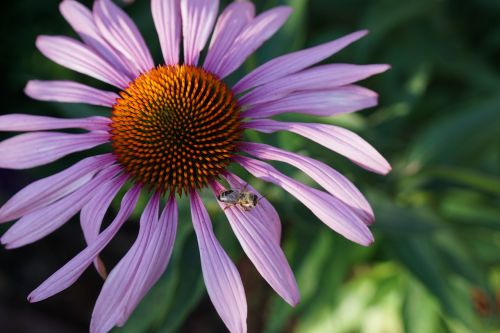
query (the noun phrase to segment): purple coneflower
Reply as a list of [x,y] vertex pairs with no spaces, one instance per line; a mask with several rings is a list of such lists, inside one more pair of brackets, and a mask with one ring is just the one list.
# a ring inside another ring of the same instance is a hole
[[[245,332],[247,311],[244,289],[236,268],[215,237],[209,216],[198,193],[203,187],[211,188],[215,198],[226,189],[244,189],[261,198],[252,210],[218,201],[243,249],[263,277],[286,302],[295,306],[300,299],[297,285],[280,245],[281,227],[278,215],[272,205],[243,180],[226,169],[232,163],[237,163],[255,177],[280,186],[300,201],[328,226],[350,240],[363,245],[373,243],[373,237],[368,227],[373,221],[373,213],[367,201],[348,179],[322,162],[268,145],[243,141],[243,131],[252,130],[267,133],[287,131],[300,135],[342,155],[364,168],[382,174],[389,172],[390,166],[376,150],[354,133],[332,125],[276,121],[271,116],[289,113],[329,116],[357,111],[377,105],[377,94],[352,83],[389,69],[387,65],[368,65],[334,64],[312,67],[365,35],[367,31],[359,31],[328,43],[276,58],[260,66],[230,87],[222,80],[241,66],[246,59],[282,26],[291,12],[289,7],[277,7],[256,16],[250,1],[233,1],[217,18],[218,0],[152,0],[152,11],[165,63],[156,67],[144,40],[132,20],[110,0],[96,0],[91,11],[76,1],[66,0],[60,4],[61,13],[81,38],[82,42],[68,37],[40,36],[35,44],[47,58],[61,65],[109,84],[114,91],[105,91],[70,81],[30,81],[25,92],[37,100],[93,104],[110,108],[110,116],[71,119],[15,114],[0,116],[0,131],[29,131],[0,143],[0,168],[25,169],[50,163],[66,155],[110,143],[110,153],[87,158],[61,172],[30,184],[15,195],[0,210],[0,223],[19,219],[0,239],[9,250],[31,243],[53,232],[79,212],[87,247],[28,296],[31,302],[41,301],[71,286],[93,262],[102,276],[107,275],[98,255],[130,216],[142,191],[151,196],[140,218],[140,229],[135,243],[107,277],[94,309],[90,326],[92,332],[108,332],[112,327],[123,325],[139,302],[166,269],[173,247],[178,219],[176,194],[189,196],[193,224],[199,246],[202,270],[209,297],[230,332]],[[313,178],[325,191],[314,189],[281,173],[263,160],[280,161],[294,166]],[[120,209],[110,225],[101,230],[103,218],[112,201],[127,183],[131,185],[122,198]],[[51,131],[71,128],[87,130],[83,135]],[[212,36],[203,64],[199,56],[212,32]],[[160,214],[163,197],[167,200]],[[180,61],[181,42],[184,55]]]

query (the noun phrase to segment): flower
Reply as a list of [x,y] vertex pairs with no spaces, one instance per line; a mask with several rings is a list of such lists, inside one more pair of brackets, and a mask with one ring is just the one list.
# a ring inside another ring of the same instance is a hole
[[[251,1],[232,2],[217,18],[218,0],[151,0],[152,12],[165,63],[156,67],[140,32],[127,14],[109,0],[96,0],[91,11],[76,1],[64,0],[60,6],[61,13],[83,41],[66,37],[39,36],[35,44],[45,56],[58,64],[107,83],[120,92],[105,91],[70,81],[30,81],[25,88],[27,95],[37,100],[91,104],[111,108],[111,115],[78,119],[60,119],[43,116],[13,114],[0,116],[0,131],[28,131],[0,143],[0,168],[25,169],[47,164],[70,154],[110,143],[109,153],[86,158],[65,170],[30,184],[15,195],[0,208],[0,222],[18,220],[0,240],[9,249],[32,243],[55,231],[79,212],[87,247],[29,295],[30,302],[40,301],[70,287],[93,262],[100,275],[107,276],[99,255],[133,212],[141,192],[148,193],[149,199],[140,219],[140,229],[135,243],[107,277],[95,306],[90,326],[91,332],[106,332],[125,323],[136,306],[165,270],[172,252],[178,219],[176,195],[189,195],[192,221],[198,242],[203,275],[209,296],[222,320],[231,332],[246,332],[247,307],[243,286],[236,268],[215,237],[209,216],[198,193],[202,188],[209,187],[217,199],[225,189],[222,179],[234,190],[244,190],[259,198],[252,210],[217,200],[245,252],[262,276],[286,302],[294,306],[300,301],[297,285],[280,245],[281,229],[278,214],[268,200],[227,168],[230,163],[239,164],[253,176],[280,186],[304,204],[324,223],[345,237],[364,246],[374,242],[369,227],[374,217],[368,202],[347,178],[320,161],[261,143],[244,142],[243,133],[248,130],[263,132],[289,131],[309,139],[350,159],[362,167],[384,175],[391,167],[376,150],[354,133],[333,125],[276,121],[271,116],[287,113],[329,116],[356,111],[377,105],[377,94],[352,83],[389,69],[387,65],[366,65],[334,64],[312,67],[365,35],[367,31],[359,31],[328,43],[279,57],[259,66],[230,88],[223,80],[241,66],[245,60],[283,25],[291,12],[289,7],[276,7],[256,16]],[[285,162],[301,170],[323,187],[324,191],[312,188],[281,173],[263,160]],[[101,230],[103,218],[111,203],[126,183],[132,184],[122,199],[120,209],[110,225]],[[211,34],[211,41],[202,65],[199,57]],[[70,128],[83,129],[86,133],[51,132]],[[161,199],[167,200],[160,214]],[[180,61],[181,43],[184,55]]]

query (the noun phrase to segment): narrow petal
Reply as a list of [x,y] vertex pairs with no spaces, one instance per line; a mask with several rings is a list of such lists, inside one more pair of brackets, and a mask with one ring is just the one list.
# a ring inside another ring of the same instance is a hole
[[184,39],[184,63],[188,65],[197,65],[200,52],[203,50],[212,30],[218,11],[219,0],[181,0],[182,27]]
[[129,62],[133,64],[138,71],[143,73],[148,71],[155,66],[150,53],[141,34],[135,24],[127,14],[110,0],[95,0],[93,9],[95,22],[101,34],[106,40],[111,45],[123,55]]
[[234,264],[218,242],[213,232],[211,221],[199,195],[193,190],[190,195],[190,199],[192,220],[198,242],[203,275],[209,296],[217,312],[231,333],[235,333],[246,332],[247,305],[244,291],[240,276]]
[[340,64],[330,64],[328,65],[318,66],[301,72],[289,75],[258,87],[239,99],[240,104],[247,106],[264,103],[280,99],[295,91],[328,90],[338,87],[354,83],[376,74],[382,73],[391,67],[387,65],[362,65]]
[[310,158],[289,152],[268,145],[255,143],[242,143],[238,148],[258,158],[262,159],[279,161],[290,164],[301,170],[313,179],[331,194],[340,200],[369,225],[374,221],[373,211],[369,203],[359,191],[348,179],[338,172],[324,163]]
[[8,249],[17,248],[34,242],[46,236],[56,230],[78,213],[85,203],[99,186],[105,180],[115,175],[120,171],[120,167],[115,165],[108,168],[100,173],[93,179],[75,191],[58,201],[24,216],[17,222],[2,236],[1,241]]
[[337,126],[313,123],[296,123],[280,122],[268,119],[262,119],[249,122],[245,124],[245,128],[250,128],[265,133],[272,133],[276,131],[289,131],[303,136],[315,142],[344,156],[365,169],[381,174],[387,174],[391,169],[389,163],[368,143],[356,134],[346,129]]
[[179,58],[181,34],[181,29],[182,27],[181,22],[180,5],[179,0],[152,0],[151,5],[153,18],[158,35],[164,59],[166,65],[174,65],[179,64]]
[[127,192],[124,197],[119,211],[112,223],[99,235],[93,243],[88,245],[85,249],[50,277],[44,282],[27,297],[30,302],[37,302],[50,297],[64,290],[73,284],[83,273],[102,250],[111,240],[119,230],[125,221],[129,218],[133,211],[138,200],[141,188],[139,186],[135,186]]
[[34,80],[29,81],[25,89],[25,93],[31,98],[44,101],[50,101],[72,103],[79,103],[86,104],[109,107],[112,107],[119,96],[113,92],[100,90],[86,85],[70,81],[43,81]]
[[0,209],[0,223],[15,220],[38,209],[46,206],[73,192],[88,182],[93,176],[97,172],[108,166],[115,161],[114,157],[110,154],[103,155],[86,158],[69,168],[49,177],[39,180],[27,186],[13,196]]
[[347,113],[354,112],[371,107],[376,106],[378,101],[378,95],[374,92],[368,89],[353,85],[349,85],[328,90],[299,92],[295,92],[285,97],[278,100],[256,105],[243,112],[243,117],[256,118],[262,118],[269,117],[283,113],[301,113],[310,115],[325,116],[332,116]]
[[94,51],[87,46],[71,38],[60,36],[38,36],[36,43],[37,47],[43,55],[60,65],[110,84],[122,89],[128,85],[129,79],[126,75],[118,71]]
[[89,149],[105,143],[109,141],[109,134],[105,132],[96,132],[81,134],[53,133],[54,132],[34,132],[19,135],[0,142],[0,156],[2,156],[0,163],[0,168],[15,169],[25,169],[47,164],[69,154]]
[[291,8],[282,6],[274,8],[263,13],[258,16],[244,28],[232,44],[232,46],[222,61],[222,66],[216,74],[222,78],[226,77],[241,66],[248,57],[254,52],[267,40],[274,35],[279,28],[283,25],[293,10]]
[[223,65],[223,61],[224,57],[232,46],[235,40],[244,28],[253,18],[255,14],[255,7],[250,1],[242,0],[244,1],[232,2],[227,6],[219,17],[214,29],[209,49],[203,67],[208,71],[212,73],[219,73],[220,69]]
[[233,189],[242,189],[246,187],[249,191],[258,195],[259,199],[258,205],[259,209],[255,210],[254,208],[254,214],[258,214],[261,221],[268,221],[263,225],[267,227],[266,233],[267,232],[273,235],[274,239],[279,243],[281,239],[281,222],[278,214],[273,205],[263,196],[258,192],[249,184],[245,182],[240,178],[234,174],[227,172],[226,171],[223,175],[224,178],[229,184]]
[[78,128],[90,131],[107,131],[111,122],[109,118],[103,117],[94,117],[71,119],[66,119],[42,116],[38,116],[23,114],[9,114],[7,115],[0,116],[0,131],[20,132],[21,131],[38,131],[62,129]]
[[237,94],[258,86],[284,77],[290,74],[295,73],[324,60],[367,34],[367,30],[363,30],[348,35],[328,43],[307,49],[295,52],[275,58],[260,66],[251,72],[242,79],[233,87],[233,91]]
[[139,233],[137,239],[127,253],[113,269],[105,282],[96,302],[93,312],[90,328],[90,332],[107,332],[115,326],[124,311],[130,295],[137,286],[137,275],[144,273],[140,270],[141,262],[148,259],[144,257],[149,244],[153,238],[152,228],[158,223],[159,195],[154,195],[149,201],[144,210],[141,216]]
[[125,59],[112,47],[107,43],[101,35],[96,25],[91,11],[85,6],[77,1],[71,0],[63,0],[60,5],[60,12],[83,41],[106,60],[111,65],[117,70],[127,75],[130,80],[132,80],[141,73],[136,70],[132,70],[132,67],[129,62]]
[[242,166],[249,172],[256,177],[275,184],[281,187],[291,194],[309,208],[313,214],[317,216],[322,222],[343,236],[352,241],[365,246],[370,245],[373,241],[373,237],[370,231],[364,222],[337,198],[324,192],[311,188],[284,175],[271,166],[263,162],[241,156],[237,156],[233,159]]
[[[275,238],[269,231],[269,220],[275,217],[265,215],[266,213],[259,204],[253,209],[249,211],[244,211],[237,206],[227,206],[218,200],[219,205],[225,213],[233,231],[238,239],[242,247],[247,255],[261,275],[282,298],[291,305],[294,306],[299,302],[299,291],[292,271],[280,246],[280,240]],[[215,197],[226,189],[215,181],[212,185]]]

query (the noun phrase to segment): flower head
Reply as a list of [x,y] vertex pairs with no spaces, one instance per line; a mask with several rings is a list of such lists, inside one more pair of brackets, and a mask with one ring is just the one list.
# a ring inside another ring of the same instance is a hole
[[[272,204],[246,182],[228,170],[230,163],[238,163],[255,177],[278,185],[300,201],[325,224],[345,237],[362,245],[368,245],[374,240],[368,227],[373,221],[373,213],[367,201],[348,179],[323,162],[264,144],[245,141],[245,130],[264,132],[289,131],[309,139],[348,158],[362,167],[381,174],[389,172],[390,166],[376,150],[354,133],[333,125],[276,121],[271,116],[288,113],[328,116],[357,111],[377,104],[377,94],[356,85],[356,81],[387,70],[388,66],[335,64],[312,67],[366,34],[360,31],[331,42],[276,58],[258,67],[231,87],[223,81],[283,25],[291,11],[289,7],[277,7],[256,16],[253,4],[244,0],[231,3],[218,17],[218,0],[152,0],[152,12],[165,63],[156,66],[141,34],[127,14],[109,0],[96,0],[92,11],[74,0],[63,0],[60,11],[83,41],[65,37],[40,36],[35,44],[46,57],[61,65],[109,84],[108,91],[69,81],[30,81],[26,88],[27,95],[39,100],[93,104],[107,107],[109,112],[99,117],[67,119],[17,114],[0,116],[0,130],[29,132],[0,142],[0,168],[27,169],[52,162],[69,154],[108,144],[109,153],[86,158],[65,170],[28,185],[0,207],[0,222],[18,220],[0,239],[7,248],[16,248],[36,241],[53,232],[79,212],[87,247],[28,296],[33,303],[47,298],[72,285],[92,263],[106,280],[96,303],[91,323],[91,332],[104,332],[124,324],[136,306],[165,270],[172,252],[177,226],[177,195],[189,195],[193,225],[198,241],[203,275],[209,296],[221,318],[231,332],[245,332],[247,307],[243,286],[236,268],[215,237],[209,216],[198,193],[202,188],[209,188],[224,212],[243,249],[263,277],[284,300],[293,306],[299,302],[299,292],[292,272],[280,247],[281,227],[279,217]],[[107,275],[99,254],[133,213],[141,191],[149,194],[148,204],[142,213],[137,239],[124,257]],[[324,190],[312,188],[281,173],[263,160],[279,161],[297,167],[317,182]],[[129,184],[117,215],[108,227],[100,227],[112,200]],[[54,131],[79,127],[87,132],[80,134]],[[212,36],[202,65],[199,56]],[[253,198],[245,207],[241,201],[246,195]],[[228,196],[224,202],[219,195],[227,190]]]

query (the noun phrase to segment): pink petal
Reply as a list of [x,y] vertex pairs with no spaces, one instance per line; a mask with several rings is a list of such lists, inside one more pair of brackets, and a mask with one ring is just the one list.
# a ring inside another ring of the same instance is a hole
[[358,81],[383,72],[391,67],[387,65],[362,65],[340,64],[331,64],[316,67],[297,73],[289,75],[258,87],[239,99],[240,105],[251,105],[260,104],[280,99],[295,91],[328,90],[341,86],[351,84]]
[[193,190],[190,195],[190,199],[192,220],[198,242],[203,275],[209,296],[216,310],[230,332],[235,333],[246,332],[247,305],[244,291],[240,276],[234,264],[218,242],[213,232],[211,221],[199,195]]
[[325,116],[330,116],[359,111],[366,108],[376,106],[378,101],[378,95],[372,91],[355,85],[350,85],[327,90],[315,91],[295,92],[283,98],[273,101],[251,107],[242,113],[243,117],[256,118],[262,118],[269,117],[283,113],[301,113],[310,115]]
[[179,63],[179,53],[181,34],[181,24],[180,5],[178,0],[152,0],[151,5],[153,18],[160,42],[165,64],[170,65],[175,65]]
[[200,52],[203,50],[211,32],[217,15],[218,10],[219,0],[181,0],[182,25],[184,40],[184,64],[196,66],[198,62]]
[[90,131],[107,131],[111,122],[109,118],[103,117],[94,117],[71,119],[65,119],[42,116],[38,116],[22,114],[9,114],[7,115],[0,116],[0,131],[10,131],[14,132],[23,131],[37,131],[61,129],[78,128],[84,129]]
[[[223,203],[218,201],[220,207],[224,210],[233,231],[237,237],[242,247],[247,255],[261,275],[282,298],[291,305],[294,306],[299,302],[299,291],[294,276],[283,252],[280,247],[280,240],[275,238],[273,234],[269,232],[269,220],[275,217],[265,215],[265,211],[261,208],[260,203],[253,209],[249,211],[243,211],[239,206],[227,206]],[[226,189],[215,181],[212,185],[215,196]]]
[[129,79],[126,75],[118,71],[94,51],[87,46],[69,37],[57,36],[38,36],[36,43],[37,47],[43,55],[60,65],[110,84],[122,89],[128,85]]
[[99,173],[96,177],[73,192],[56,202],[25,215],[17,222],[2,236],[1,241],[8,249],[17,248],[34,242],[42,238],[56,230],[68,221],[82,208],[85,203],[104,180],[114,176],[120,171],[120,167],[115,165]]
[[117,70],[125,74],[131,80],[132,80],[141,73],[140,72],[132,70],[132,67],[128,61],[120,56],[118,52],[106,42],[100,33],[96,25],[91,11],[86,7],[77,1],[69,0],[64,0],[60,5],[60,11],[66,20],[85,43],[105,59],[111,65]]
[[386,174],[392,169],[389,164],[373,147],[356,134],[346,129],[337,126],[313,123],[294,123],[280,122],[268,119],[263,119],[247,122],[244,127],[267,133],[272,133],[276,131],[289,131],[303,136],[313,141],[346,157],[355,163],[368,170],[381,174]]
[[317,216],[321,221],[334,230],[348,239],[352,241],[365,246],[370,245],[373,241],[373,237],[370,231],[363,221],[338,199],[333,196],[321,191],[311,188],[284,175],[271,166],[263,162],[238,155],[234,157],[234,161],[238,163],[254,176],[275,184],[281,187],[291,194],[309,208],[313,214]]
[[[117,179],[112,179],[103,183],[93,194],[91,198],[85,204],[81,210],[80,217],[80,222],[85,239],[87,244],[91,244],[97,237],[100,231],[102,222],[107,211],[113,200],[123,186],[128,177],[125,173]],[[94,265],[98,273],[105,279],[107,275],[105,265],[98,257],[94,261]]]
[[19,135],[0,142],[0,156],[2,156],[0,163],[0,168],[17,169],[25,169],[47,164],[69,154],[89,149],[105,143],[109,141],[109,134],[105,132],[94,132],[82,134],[52,133],[54,132],[34,132]]
[[141,188],[140,186],[135,186],[127,192],[122,200],[121,208],[114,220],[96,239],[92,244],[90,244],[81,252],[64,266],[56,272],[44,282],[27,297],[30,302],[37,302],[45,299],[69,287],[79,278],[92,262],[103,248],[109,243],[132,213],[138,200]]
[[348,35],[328,43],[307,49],[295,52],[275,58],[260,66],[247,75],[234,86],[233,90],[236,94],[241,93],[252,88],[284,77],[290,74],[295,73],[308,67],[324,60],[367,34],[367,30],[363,30]]
[[135,24],[127,14],[110,0],[96,0],[93,7],[94,19],[101,34],[106,40],[111,45],[122,54],[123,57],[133,64],[137,71],[143,73],[148,71],[154,67],[154,63],[148,48],[143,38]]
[[227,172],[226,171],[223,175],[224,178],[229,184],[233,189],[242,189],[246,187],[250,191],[258,195],[259,199],[258,205],[258,209],[254,209],[254,214],[258,214],[261,221],[267,221],[264,225],[269,228],[265,231],[271,234],[278,243],[281,239],[281,222],[278,214],[273,205],[263,196],[258,192],[249,184],[245,182],[240,178],[234,174]]
[[250,1],[242,0],[244,1],[233,2],[228,5],[219,17],[214,29],[209,49],[203,67],[208,71],[212,73],[219,73],[220,69],[223,65],[223,59],[230,49],[238,35],[239,35],[245,26],[253,19],[255,12],[255,7]]
[[282,6],[274,8],[263,13],[258,16],[249,23],[238,36],[235,40],[230,50],[221,62],[223,66],[221,68],[216,74],[222,78],[226,77],[242,65],[245,60],[267,40],[274,35],[277,30],[285,23],[292,11],[291,8]]
[[282,150],[268,145],[255,143],[242,143],[238,148],[258,158],[262,159],[279,161],[290,164],[301,170],[313,179],[331,194],[340,200],[369,225],[374,221],[373,211],[369,203],[359,191],[348,179],[338,172],[322,162],[303,156]]
[[5,222],[17,219],[38,209],[48,205],[73,192],[89,181],[96,172],[108,166],[115,161],[114,157],[109,153],[104,155],[96,156],[87,158],[77,163],[71,167],[63,171],[51,176],[37,181],[27,186],[17,193],[0,208],[0,222]]
[[115,104],[116,100],[119,96],[112,92],[100,90],[83,84],[69,81],[46,81],[30,80],[25,89],[25,93],[31,98],[44,101],[51,101],[73,103],[80,103],[100,106],[111,107]]

